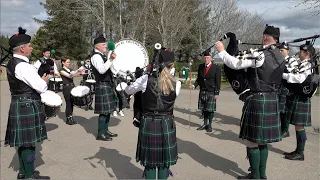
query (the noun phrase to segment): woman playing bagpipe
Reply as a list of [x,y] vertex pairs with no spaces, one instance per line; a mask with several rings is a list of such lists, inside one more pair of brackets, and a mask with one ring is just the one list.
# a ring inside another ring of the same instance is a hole
[[76,123],[76,122],[73,118],[72,113],[73,115],[73,106],[74,106],[72,97],[71,92],[72,88],[76,87],[75,86],[73,81],[73,77],[79,75],[80,73],[83,69],[83,67],[81,67],[75,71],[74,72],[71,68],[70,70],[70,59],[67,57],[62,57],[61,60],[62,66],[63,66],[60,72],[61,77],[63,82],[63,93],[66,103],[66,108],[65,112],[66,116],[66,124],[71,125],[77,124]]
[[259,52],[249,54],[252,58],[239,59],[228,54],[224,49],[224,45],[219,41],[216,43],[216,47],[222,60],[229,68],[237,70],[240,69],[246,69],[246,76],[249,83],[250,89],[248,93],[248,97],[246,97],[242,115],[240,128],[241,128],[239,137],[247,140],[247,154],[251,168],[251,173],[246,176],[239,176],[238,179],[266,179],[266,168],[268,156],[268,148],[267,144],[281,141],[281,135],[278,106],[278,95],[277,91],[281,82],[281,76],[284,71],[285,65],[283,56],[278,49],[272,49],[272,44],[276,44],[279,40],[280,34],[279,28],[275,28],[272,26],[267,26],[263,34],[263,49]]
[[[289,131],[288,132],[290,122],[286,120],[286,112],[285,114],[286,108],[286,100],[289,93],[289,91],[284,85],[284,83],[282,83],[279,90],[279,107],[281,124],[282,138],[288,137],[290,136]],[[285,63],[286,69],[290,72],[298,66],[298,61],[294,57],[290,57],[289,54],[289,45],[286,43],[282,43],[280,47],[279,46],[280,51],[283,55],[285,58]]]
[[310,61],[315,52],[315,50],[311,44],[305,44],[300,46],[299,57],[301,61],[296,69],[292,70],[291,72],[287,71],[282,75],[283,79],[287,82],[285,85],[292,92],[287,98],[287,105],[286,120],[290,122],[293,125],[295,125],[297,145],[295,151],[288,153],[284,153],[286,159],[293,160],[304,160],[304,151],[305,145],[307,138],[306,133],[304,127],[311,126],[311,103],[310,98],[316,90],[317,84],[312,82],[313,74],[313,66]]
[[174,120],[173,111],[175,100],[179,93],[182,84],[178,81],[175,81],[174,77],[170,74],[170,71],[173,66],[174,57],[174,53],[167,50],[162,49],[155,52],[156,56],[155,60],[153,62],[151,73],[144,75],[139,78],[131,85],[127,86],[125,90],[127,94],[134,94],[137,92],[142,91],[142,116],[140,121],[138,141],[136,155],[136,160],[145,167],[145,175],[146,179],[156,179],[156,169],[158,169],[158,179],[167,179],[169,175],[169,167],[177,163],[178,156],[176,134],[176,129]]

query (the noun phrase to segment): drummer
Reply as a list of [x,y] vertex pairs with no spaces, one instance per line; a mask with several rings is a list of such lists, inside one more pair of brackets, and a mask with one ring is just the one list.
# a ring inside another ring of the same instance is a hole
[[73,115],[73,109],[74,103],[73,105],[73,100],[71,97],[71,91],[75,86],[73,81],[73,77],[79,75],[81,72],[83,68],[84,67],[81,67],[75,71],[74,72],[71,68],[70,70],[70,59],[67,57],[63,57],[61,58],[62,68],[60,72],[60,73],[63,83],[63,93],[66,103],[66,108],[65,112],[66,116],[66,124],[71,125],[77,124],[76,123],[76,122],[73,118],[72,113]]
[[[88,80],[94,80],[94,74],[92,72],[92,66],[90,60],[90,55],[88,56],[87,57],[85,61],[85,66],[84,64],[85,71],[83,77],[83,84],[87,84],[85,82]],[[88,85],[91,91],[94,92],[95,90],[95,85],[90,84]],[[93,110],[92,104],[90,104],[89,106],[88,104],[88,109],[91,110]]]

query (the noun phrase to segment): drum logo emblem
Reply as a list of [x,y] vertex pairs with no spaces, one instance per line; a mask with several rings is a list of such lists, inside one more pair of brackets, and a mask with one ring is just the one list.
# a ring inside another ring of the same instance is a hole
[[308,86],[304,86],[303,89],[303,93],[305,94],[309,94],[311,92],[311,88]]
[[240,84],[239,81],[235,80],[233,80],[231,85],[233,85],[231,86],[235,89],[239,89],[240,88]]

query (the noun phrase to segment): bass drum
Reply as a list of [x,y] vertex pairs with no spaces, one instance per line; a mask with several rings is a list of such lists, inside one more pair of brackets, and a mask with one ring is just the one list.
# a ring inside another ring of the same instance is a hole
[[[149,62],[148,52],[147,51],[145,47],[139,42],[135,40],[131,39],[123,39],[121,40],[115,44],[115,48],[114,52],[115,52],[117,56],[113,63],[113,66],[111,66],[111,70],[113,74],[129,80],[132,78],[128,76],[127,75],[135,72],[137,67],[138,67],[145,70]],[[110,57],[111,53],[111,51],[109,51],[108,55],[108,59]]]

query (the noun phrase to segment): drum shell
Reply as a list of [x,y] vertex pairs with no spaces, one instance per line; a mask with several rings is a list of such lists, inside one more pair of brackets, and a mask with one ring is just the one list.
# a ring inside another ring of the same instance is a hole
[[93,93],[95,93],[95,84],[97,83],[85,82],[84,81],[84,85],[90,88],[90,91]]
[[52,80],[49,81],[48,90],[51,90],[57,92],[61,92],[63,88],[63,84],[62,81],[50,81]]
[[47,118],[53,117],[56,116],[60,109],[60,106],[57,107],[49,106],[45,104],[45,113]]
[[91,93],[89,93],[81,97],[78,97],[72,96],[73,102],[74,105],[79,106],[87,106],[92,104],[93,98]]

